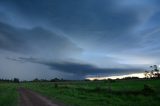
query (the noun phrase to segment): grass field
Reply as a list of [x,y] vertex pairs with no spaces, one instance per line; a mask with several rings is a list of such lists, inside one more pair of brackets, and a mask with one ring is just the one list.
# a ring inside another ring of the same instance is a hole
[[19,95],[17,91],[17,89],[19,85],[20,84],[8,83],[0,83],[0,106],[17,106],[18,102]]
[[[18,101],[18,97],[19,97],[16,91],[17,87],[23,87],[31,89],[40,93],[50,98],[51,99],[61,101],[66,104],[70,106],[122,106],[150,106],[154,105],[155,106],[159,106],[160,104],[160,80],[119,80],[114,82],[110,83],[107,81],[101,81],[89,82],[85,81],[67,82],[61,82],[57,83],[49,82],[33,82],[29,83],[13,84],[12,83],[8,84],[6,83],[0,84],[0,106],[15,106]],[[144,89],[144,85],[147,85],[147,88]],[[110,90],[109,86],[111,86]]]

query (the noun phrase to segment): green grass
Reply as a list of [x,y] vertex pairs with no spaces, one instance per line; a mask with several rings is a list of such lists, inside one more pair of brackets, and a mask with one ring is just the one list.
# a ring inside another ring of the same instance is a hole
[[19,95],[17,91],[17,89],[18,85],[13,83],[1,83],[0,81],[0,106],[17,106],[18,102],[18,99]]
[[[126,106],[150,106],[154,105],[155,106],[159,106],[160,102],[160,90],[159,92],[160,86],[160,80],[129,80],[125,81],[116,81],[115,83],[111,83],[112,87],[112,91],[111,93],[107,91],[108,86],[108,82],[107,81],[87,82],[80,82],[58,83],[58,87],[56,88],[55,89],[54,83],[30,83],[24,84],[24,86],[29,88],[51,98],[55,100],[56,99],[65,103],[69,105],[78,106]],[[156,93],[147,95],[143,94],[142,90],[144,86],[144,84],[149,84],[156,91],[154,92]],[[135,96],[134,92],[138,92]]]
[[[122,80],[111,83],[111,91],[108,90],[108,85],[109,85],[108,81],[84,82],[86,81],[65,82],[58,82],[56,87],[55,83],[47,82],[34,82],[17,84],[11,83],[0,83],[0,106],[16,106],[18,105],[18,101],[19,95],[17,91],[18,87],[23,87],[31,89],[54,100],[57,100],[66,104],[70,106],[159,106],[160,102],[160,80]],[[144,85],[148,84],[150,88],[151,88],[155,91],[147,94],[144,92],[150,92],[146,90],[143,91]]]

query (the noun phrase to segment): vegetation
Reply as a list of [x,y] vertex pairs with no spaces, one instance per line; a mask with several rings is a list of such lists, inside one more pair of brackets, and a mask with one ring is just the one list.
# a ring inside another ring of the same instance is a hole
[[17,87],[20,85],[13,83],[4,83],[0,82],[0,106],[17,106],[18,102],[19,95],[17,91]]
[[11,82],[0,82],[0,106],[14,106],[18,105],[19,93],[18,95],[17,89],[20,87],[28,88],[40,93],[41,94],[50,98],[51,99],[62,102],[70,106],[149,106],[153,105],[155,106],[159,106],[160,102],[160,83],[160,79],[134,79],[128,78],[126,79],[118,80],[114,80],[108,79],[110,80],[96,81],[65,81],[57,80],[57,79],[52,82],[41,80],[37,80],[37,79],[31,82],[23,82],[17,83],[13,81]]
[[0,83],[5,82],[7,82],[12,83],[10,82],[19,83],[20,82],[18,78],[13,78],[15,79],[0,79]]
[[70,106],[92,106],[121,106],[149,106],[153,105],[155,106],[159,106],[160,102],[160,90],[159,92],[160,87],[159,82],[160,84],[160,80],[156,79],[151,79],[153,80],[147,79],[141,79],[137,80],[121,80],[107,81],[109,80],[103,81],[86,81],[58,82],[45,82],[27,83],[23,83],[23,87],[25,87],[33,90],[51,98],[51,99],[61,101]]
[[160,70],[159,70],[157,65],[150,66],[151,70],[149,71],[145,71],[144,75],[145,75],[146,78],[160,78],[160,73],[159,72]]

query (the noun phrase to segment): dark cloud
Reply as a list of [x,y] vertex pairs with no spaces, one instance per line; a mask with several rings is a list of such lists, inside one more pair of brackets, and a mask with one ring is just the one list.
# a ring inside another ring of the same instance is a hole
[[32,53],[45,55],[52,54],[56,56],[66,56],[70,54],[68,53],[78,53],[82,51],[82,49],[78,47],[72,42],[67,38],[63,36],[42,28],[40,27],[38,27],[30,29],[26,29],[14,27],[3,23],[0,23],[0,49],[23,53],[27,53],[32,54]]
[[71,0],[67,1],[63,0],[64,1],[54,0],[41,1],[37,0],[17,0],[13,1],[9,0],[11,1],[4,1],[5,6],[6,5],[10,4],[12,9],[13,7],[17,14],[20,14],[22,18],[29,19],[27,20],[34,21],[44,21],[53,26],[56,26],[64,30],[71,31],[80,31],[88,30],[95,31],[93,30],[107,31],[111,33],[116,34],[128,31],[128,30],[136,25],[140,22],[139,17],[138,17],[140,13],[135,9],[130,8],[126,9],[119,8],[117,5],[118,1],[116,0],[102,0],[97,2],[97,0],[83,0],[77,1]]
[[21,37],[24,35],[21,36],[20,31],[16,30],[16,28],[14,28],[6,24],[2,23],[0,23],[0,49],[2,49],[14,51],[19,51],[21,49],[26,50],[23,48],[27,48],[23,45],[25,45],[25,41],[24,43],[22,39],[21,41]]
[[65,62],[63,63],[48,63],[44,64],[47,65],[54,69],[56,69],[64,72],[77,74],[78,75],[86,76],[87,75],[107,75],[107,76],[115,74],[119,75],[123,73],[127,74],[128,73],[133,73],[137,71],[139,72],[140,71],[144,71],[141,69],[132,69],[134,68],[130,69],[129,68],[127,69],[111,68],[102,68],[94,66],[95,65],[80,63],[75,63]]
[[[24,19],[35,24],[44,23],[48,25],[53,27],[57,27],[67,33],[71,38],[81,40],[78,42],[84,42],[88,45],[92,45],[96,48],[93,49],[102,49],[106,47],[105,51],[110,52],[123,49],[123,50],[132,48],[136,48],[140,43],[143,38],[135,36],[135,34],[131,31],[136,29],[135,28],[140,26],[152,13],[153,9],[152,6],[155,5],[156,0],[152,2],[146,1],[146,4],[144,1],[137,3],[137,1],[132,1],[130,4],[128,1],[124,0],[121,2],[117,0],[102,0],[97,2],[97,0],[83,0],[77,1],[71,0],[67,1],[51,0],[44,1],[34,0],[17,0],[13,1],[9,0],[4,2],[3,0],[4,8],[6,4],[11,6],[7,8],[13,8],[13,12],[14,12],[19,16]],[[99,31],[101,33],[95,33]]]
[[57,70],[65,73],[75,74],[73,75],[79,76],[78,80],[80,78],[84,78],[89,75],[98,75],[105,76],[116,75],[120,75],[124,73],[127,74],[138,72],[142,72],[145,70],[141,68],[124,68],[126,69],[120,68],[102,68],[89,64],[74,62],[76,63],[70,62],[59,62],[45,61],[40,59],[32,58],[30,58],[20,57],[16,59],[10,58],[6,58],[13,61],[25,62],[29,62],[39,64],[45,65],[49,67],[53,70]]
[[[48,69],[56,71],[75,75],[75,77],[82,76],[100,74],[107,76],[113,74],[123,74],[135,72],[141,72],[141,68],[137,68],[140,64],[143,68],[147,65],[154,64],[159,64],[160,53],[159,48],[159,35],[160,31],[159,22],[160,13],[159,4],[159,0],[134,0],[130,1],[126,0],[86,0],[14,0],[0,0],[0,57],[6,57],[6,62],[11,68],[15,61],[19,61],[23,67],[30,67],[26,64],[28,61],[33,68],[36,62],[37,66],[41,65],[45,67],[51,67]],[[18,62],[14,63],[18,66]],[[32,57],[30,58],[23,58],[25,57]],[[7,55],[3,52],[7,52]],[[7,67],[3,69],[7,70]]]

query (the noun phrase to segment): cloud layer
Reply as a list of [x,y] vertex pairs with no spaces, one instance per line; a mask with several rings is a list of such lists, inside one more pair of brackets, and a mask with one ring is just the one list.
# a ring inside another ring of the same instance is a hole
[[[131,1],[125,0],[100,0],[102,1],[94,0],[82,0],[78,1],[72,0],[47,0],[43,1],[35,0],[0,0],[0,58],[4,61],[0,64],[9,64],[1,70],[4,74],[0,77],[6,78],[17,77],[32,79],[28,75],[35,69],[35,73],[46,72],[46,75],[40,74],[36,77],[45,78],[52,74],[51,78],[57,76],[67,78],[71,77],[78,78],[83,78],[89,75],[95,75],[100,74],[106,76],[114,74],[124,74],[128,73],[141,72],[149,66],[153,64],[159,64],[160,54],[159,47],[160,20],[159,22],[160,15],[159,0],[135,0]],[[26,76],[17,73],[21,72],[26,72],[27,69],[32,70]],[[14,67],[18,71],[11,71],[10,67]]]
[[61,35],[57,35],[57,34],[43,28],[39,27],[37,27],[30,29],[19,28],[10,26],[10,25],[2,23],[0,23],[0,28],[1,26],[0,33],[0,49],[21,53],[31,54],[40,55],[51,55],[54,57],[58,56],[62,56],[66,57],[70,55],[71,52],[74,56],[74,53],[82,52],[82,49],[77,46],[71,41],[67,38]]
[[77,79],[86,78],[86,77],[92,75],[93,77],[93,75],[97,76],[98,75],[105,76],[114,75],[118,73],[118,74],[122,74],[122,76],[125,72],[125,74],[132,73],[131,71],[136,72],[143,72],[143,69],[137,68],[126,68],[128,69],[124,68],[102,68],[89,64],[85,63],[71,62],[56,62],[43,60],[35,58],[28,58],[20,57],[16,59],[11,58],[7,58],[8,60],[17,61],[23,63],[29,62],[33,63],[40,64],[47,66],[52,70],[58,70],[62,72],[71,74],[77,76]]

